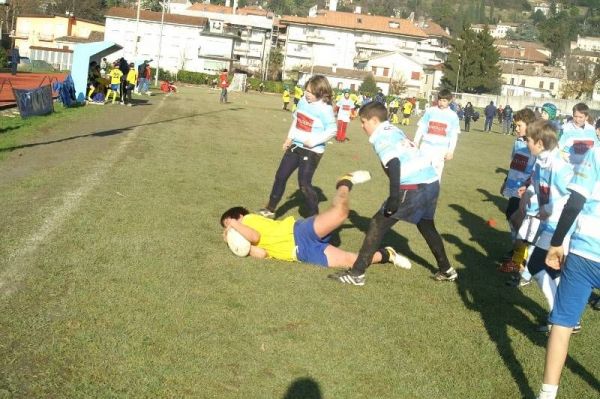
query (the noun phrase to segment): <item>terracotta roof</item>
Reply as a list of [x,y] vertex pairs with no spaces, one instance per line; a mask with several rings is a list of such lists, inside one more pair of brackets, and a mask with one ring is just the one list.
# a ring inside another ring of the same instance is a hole
[[[26,18],[60,18],[67,19],[70,17],[63,15],[55,15],[29,14],[19,14],[17,18],[21,18],[19,17]],[[75,17],[76,22],[77,21],[84,22],[91,24],[93,24],[104,27],[104,24],[100,22],[81,18],[77,17]]]
[[296,24],[335,27],[363,31],[369,31],[427,38],[427,33],[413,24],[409,20],[397,18],[367,15],[350,13],[327,11],[321,11],[314,17],[283,16],[280,23],[287,24],[293,23]]
[[519,60],[529,62],[548,63],[550,58],[536,49],[531,47],[527,48],[501,47],[497,49],[500,55],[500,59],[504,59]]
[[564,70],[560,68],[555,67],[525,64],[501,63],[500,67],[503,74],[509,74],[530,76],[547,77],[554,78],[563,79],[566,75]]
[[[164,14],[164,22],[175,24],[198,26],[204,26],[209,21],[203,17],[199,17],[175,14]],[[108,17],[124,18],[129,19],[136,19],[137,14],[136,9],[130,8],[112,7],[107,12],[105,16]],[[140,20],[160,22],[161,21],[162,13],[142,10],[140,14]]]
[[87,38],[75,36],[65,36],[54,39],[57,41],[75,43],[89,43],[103,41],[104,39],[104,32],[92,31]]
[[[342,78],[346,78],[360,80],[364,80],[368,75],[373,74],[369,71],[358,70],[352,69],[340,68],[336,68],[336,71],[334,72],[332,67],[322,66],[307,66],[300,68],[300,72],[318,74],[326,76]],[[389,83],[391,78],[387,78],[374,76],[376,82],[380,82]]]
[[192,5],[193,6],[187,8],[187,10],[211,12],[225,14],[232,14],[233,8],[231,7],[227,7],[220,5],[208,4],[200,3],[196,3]]
[[570,54],[574,56],[593,57],[600,57],[600,51],[592,51],[584,50],[577,48],[571,50]]
[[450,38],[450,36],[446,31],[446,30],[436,23],[432,21],[427,21],[422,24],[422,26],[419,24],[416,26],[420,28],[429,36]]
[[525,48],[533,48],[543,50],[547,50],[543,44],[536,42],[522,41],[518,40],[506,39],[497,39],[493,41],[496,47],[503,47],[517,46]]
[[68,53],[73,53],[73,50],[69,49],[55,48],[51,47],[39,46],[30,46],[29,48],[32,50],[43,50],[51,52]]

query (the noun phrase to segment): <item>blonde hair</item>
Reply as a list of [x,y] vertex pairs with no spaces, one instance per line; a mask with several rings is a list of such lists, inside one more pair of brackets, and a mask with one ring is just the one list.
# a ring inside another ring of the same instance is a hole
[[527,126],[527,131],[526,136],[536,142],[539,140],[541,140],[545,150],[552,150],[558,146],[557,133],[555,126],[549,121],[543,120],[537,120]]
[[321,75],[314,75],[309,79],[305,85],[305,90],[309,90],[317,99],[317,100],[321,100],[327,104],[332,105],[332,101],[333,95],[332,89],[326,77]]

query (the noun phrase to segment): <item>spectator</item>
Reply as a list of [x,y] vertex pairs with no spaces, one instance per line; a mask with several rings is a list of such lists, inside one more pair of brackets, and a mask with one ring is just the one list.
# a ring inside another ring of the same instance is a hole
[[497,109],[496,108],[493,101],[491,101],[489,105],[486,106],[484,110],[485,120],[484,127],[484,131],[491,132],[492,125],[493,123],[493,119],[496,114]]

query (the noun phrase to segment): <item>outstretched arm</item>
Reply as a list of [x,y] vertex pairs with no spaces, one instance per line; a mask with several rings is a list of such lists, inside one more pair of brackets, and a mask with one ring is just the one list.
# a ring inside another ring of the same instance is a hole
[[384,216],[388,217],[395,213],[398,210],[399,204],[400,176],[401,164],[398,158],[392,158],[385,166],[386,172],[388,176],[389,180],[389,196],[385,203],[384,210]]

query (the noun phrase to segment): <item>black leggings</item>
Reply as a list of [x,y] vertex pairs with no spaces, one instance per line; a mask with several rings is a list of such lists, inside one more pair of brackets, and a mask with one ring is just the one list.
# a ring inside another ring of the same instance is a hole
[[[385,217],[379,210],[371,220],[367,233],[360,250],[356,261],[351,269],[357,274],[363,274],[371,263],[373,255],[379,247],[385,234],[399,220],[389,217]],[[436,228],[433,220],[428,220],[422,219],[417,223],[417,227],[435,258],[439,269],[443,272],[448,271],[451,267],[444,248],[443,242]]]
[[293,172],[298,168],[298,181],[299,187],[304,196],[308,210],[309,216],[318,214],[318,196],[316,191],[312,185],[312,179],[321,158],[322,154],[295,146],[292,146],[285,152],[275,176],[275,180],[272,189],[267,207],[270,210],[274,212],[284,193],[287,181]]

